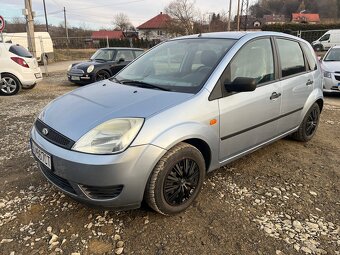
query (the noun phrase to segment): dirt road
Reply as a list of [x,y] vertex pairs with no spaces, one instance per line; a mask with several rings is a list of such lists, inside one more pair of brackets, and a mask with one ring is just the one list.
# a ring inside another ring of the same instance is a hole
[[172,217],[164,217],[155,213],[145,206],[137,211],[117,212],[91,208],[76,202],[59,192],[44,179],[32,157],[28,145],[29,131],[35,118],[45,105],[56,97],[76,88],[65,80],[65,74],[53,74],[32,90],[24,91],[13,97],[0,97],[0,128],[2,132],[0,139],[0,176],[2,183],[0,191],[0,254],[141,254],[210,254],[265,255],[321,254],[340,255],[340,96],[327,97],[318,132],[312,141],[306,144],[284,139],[239,160],[210,174],[198,199],[185,213]]

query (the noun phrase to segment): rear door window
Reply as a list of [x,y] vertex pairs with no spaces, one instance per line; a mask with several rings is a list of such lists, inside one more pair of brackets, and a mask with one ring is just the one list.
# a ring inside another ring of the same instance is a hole
[[313,51],[311,51],[309,47],[305,43],[301,43],[301,45],[306,56],[310,71],[311,70],[317,70],[317,65],[316,58]]
[[286,77],[294,75],[305,72],[306,71],[306,67],[303,53],[299,43],[295,41],[283,39],[277,39],[278,51],[279,51],[282,77]]
[[19,45],[13,45],[9,48],[9,52],[10,52],[18,56],[26,58],[31,58],[33,57],[31,53],[29,52],[23,47]]

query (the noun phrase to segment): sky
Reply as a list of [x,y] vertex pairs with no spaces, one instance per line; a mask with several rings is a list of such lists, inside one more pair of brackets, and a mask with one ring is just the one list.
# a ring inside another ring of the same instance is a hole
[[[63,21],[63,7],[66,7],[67,20],[69,26],[85,26],[91,29],[107,28],[108,29],[113,28],[113,18],[116,13],[126,13],[134,26],[138,26],[163,11],[166,6],[172,1],[170,0],[45,0],[49,24],[58,25]],[[195,0],[195,6],[205,15],[207,20],[210,13],[227,12],[229,9],[229,0]],[[24,0],[0,0],[0,14],[6,20],[10,20],[14,17],[24,17],[21,10],[24,9]],[[32,0],[32,7],[36,14],[35,20],[43,24],[45,23],[43,5],[43,0]],[[237,0],[232,0],[232,14],[235,14],[237,9]],[[250,0],[251,3],[257,0]]]

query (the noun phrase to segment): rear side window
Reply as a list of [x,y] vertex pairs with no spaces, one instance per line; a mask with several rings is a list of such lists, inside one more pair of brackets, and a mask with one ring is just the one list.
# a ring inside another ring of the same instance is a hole
[[309,47],[305,43],[301,43],[301,45],[306,56],[310,70],[317,70],[317,64],[315,56],[313,51],[311,51]]
[[33,57],[31,53],[29,52],[23,47],[19,45],[13,45],[9,48],[9,52],[10,52],[18,56],[27,58],[31,58]]
[[302,50],[298,42],[282,39],[277,39],[277,43],[280,57],[281,68],[282,72],[282,77],[285,77],[293,75],[307,71],[306,70],[306,69],[304,57]]

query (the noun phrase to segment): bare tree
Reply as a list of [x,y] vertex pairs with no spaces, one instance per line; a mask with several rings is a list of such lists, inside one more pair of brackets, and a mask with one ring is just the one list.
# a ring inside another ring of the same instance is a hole
[[114,14],[113,23],[115,25],[115,29],[118,29],[124,31],[128,30],[132,25],[130,21],[128,16],[124,13],[119,13],[115,15]]
[[174,30],[176,30],[178,34],[192,34],[193,32],[193,25],[198,12],[196,8],[195,7],[195,2],[190,0],[173,0],[165,9],[165,11],[172,19],[169,25],[169,28],[174,28]]

